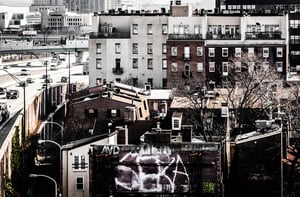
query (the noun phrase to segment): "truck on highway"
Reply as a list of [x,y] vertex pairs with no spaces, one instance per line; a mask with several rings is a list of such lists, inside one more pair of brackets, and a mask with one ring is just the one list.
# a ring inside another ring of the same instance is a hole
[[5,102],[0,102],[0,123],[2,123],[8,119],[10,115],[10,113],[8,109],[7,103]]

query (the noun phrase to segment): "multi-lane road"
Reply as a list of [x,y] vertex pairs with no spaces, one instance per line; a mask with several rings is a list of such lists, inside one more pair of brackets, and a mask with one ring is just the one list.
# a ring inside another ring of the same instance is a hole
[[[15,89],[19,91],[19,97],[16,99],[6,99],[5,95],[0,95],[0,102],[7,102],[11,114],[13,114],[17,111],[23,108],[23,88],[18,85],[17,81],[23,81],[30,77],[34,79],[34,83],[29,83],[25,88],[26,103],[30,102],[30,101],[38,92],[43,90],[42,87],[44,80],[42,77],[46,72],[46,68],[43,64],[42,60],[32,62],[31,66],[26,66],[26,62],[20,63],[9,68],[5,70],[12,74],[10,75],[2,69],[0,71],[0,87],[5,87],[8,89]],[[58,66],[58,70],[52,71],[49,65],[47,72],[53,80],[53,82],[48,84],[48,86],[59,84],[61,83],[61,77],[64,76],[68,77],[69,72],[68,61],[69,60],[61,62],[63,63]],[[88,86],[88,75],[82,75],[82,64],[77,66],[71,66],[70,72],[71,83],[75,83],[78,82],[86,84]],[[31,74],[27,76],[21,75],[21,69],[26,69],[30,70]],[[74,56],[71,60],[71,65],[76,61]]]

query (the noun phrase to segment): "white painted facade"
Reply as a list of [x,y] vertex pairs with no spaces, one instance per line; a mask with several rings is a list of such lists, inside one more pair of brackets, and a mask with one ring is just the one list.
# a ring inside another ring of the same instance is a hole
[[[106,137],[99,140],[88,143],[86,143],[86,139],[74,142],[63,146],[62,149],[62,164],[63,196],[66,197],[90,197],[89,181],[90,177],[89,176],[89,166],[90,168],[89,159],[89,152],[92,145],[117,145],[117,132],[113,132]],[[94,136],[90,138],[95,138]]]

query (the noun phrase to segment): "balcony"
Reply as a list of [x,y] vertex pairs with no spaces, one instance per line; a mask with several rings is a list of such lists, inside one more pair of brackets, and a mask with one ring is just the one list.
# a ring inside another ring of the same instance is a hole
[[208,33],[207,33],[206,37],[207,39],[216,40],[240,40],[241,38],[241,34],[211,34],[210,32]]
[[246,34],[246,39],[250,39],[248,40],[255,39],[262,39],[267,40],[278,39],[282,39],[281,36],[282,32],[280,31],[278,32],[248,32],[244,33]]
[[112,68],[112,72],[117,75],[119,75],[123,74],[123,68]]
[[89,38],[92,39],[108,38],[120,38],[129,39],[130,37],[130,33],[128,32],[112,32],[108,33],[100,32],[91,32]]
[[202,40],[203,38],[202,34],[169,34],[168,36],[168,40]]

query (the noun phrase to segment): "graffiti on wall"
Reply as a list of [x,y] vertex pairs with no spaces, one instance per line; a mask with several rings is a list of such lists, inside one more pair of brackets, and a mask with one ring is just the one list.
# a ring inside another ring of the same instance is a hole
[[180,192],[187,192],[189,188],[190,182],[189,175],[185,166],[184,162],[179,154],[172,154],[165,152],[163,153],[158,150],[152,151],[152,154],[148,154],[149,150],[141,150],[138,152],[129,152],[124,155],[120,157],[119,166],[118,164],[117,171],[119,176],[115,178],[115,182],[119,190],[135,191],[144,192],[167,192],[174,193],[175,191]]

